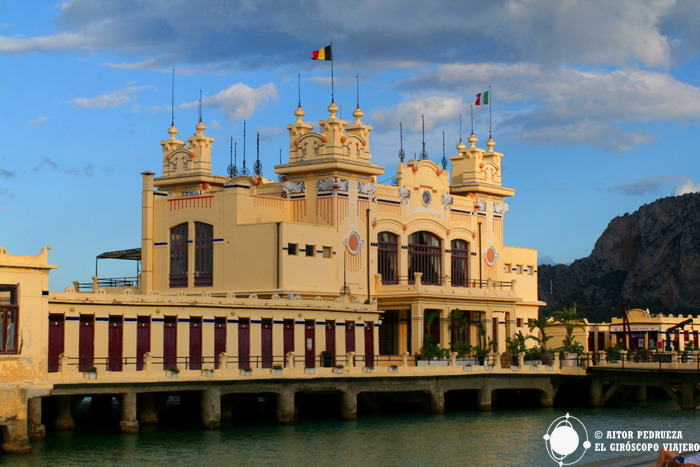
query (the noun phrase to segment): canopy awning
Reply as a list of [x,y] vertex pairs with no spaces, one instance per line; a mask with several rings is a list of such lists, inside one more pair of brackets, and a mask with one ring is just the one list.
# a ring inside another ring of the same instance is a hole
[[[99,259],[115,259],[124,260],[141,261],[141,248],[132,248],[134,249],[119,250],[107,252],[102,253],[96,257],[95,276],[99,277],[98,270],[98,265]],[[138,274],[138,263],[137,265],[137,276]]]

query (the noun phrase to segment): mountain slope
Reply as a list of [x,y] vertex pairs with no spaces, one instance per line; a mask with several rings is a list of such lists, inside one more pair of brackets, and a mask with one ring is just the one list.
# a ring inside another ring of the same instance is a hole
[[700,307],[700,193],[692,193],[681,196],[664,198],[643,206],[633,213],[614,218],[597,241],[590,256],[576,261],[570,265],[538,266],[539,298],[549,304],[542,310],[546,313],[575,304],[590,320],[600,321],[615,315],[619,317],[622,303],[641,308],[651,308],[654,313],[687,313]]

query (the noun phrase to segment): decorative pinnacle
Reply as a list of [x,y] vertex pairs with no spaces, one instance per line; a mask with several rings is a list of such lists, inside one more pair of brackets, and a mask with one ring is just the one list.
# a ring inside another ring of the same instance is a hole
[[328,109],[330,116],[331,120],[332,119],[337,117],[335,116],[339,109],[337,105],[333,102],[329,105]]
[[475,148],[475,145],[478,140],[476,136],[472,133],[468,139],[468,141],[470,144],[470,148]]

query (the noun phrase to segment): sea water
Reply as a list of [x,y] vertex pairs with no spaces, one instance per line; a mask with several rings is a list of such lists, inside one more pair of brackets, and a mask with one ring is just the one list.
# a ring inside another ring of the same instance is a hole
[[[482,412],[474,410],[447,410],[443,416],[412,412],[360,414],[359,420],[348,422],[328,418],[299,420],[294,426],[279,426],[270,421],[222,422],[220,430],[203,430],[196,423],[141,428],[138,434],[120,434],[114,426],[99,428],[82,426],[71,432],[49,432],[44,440],[32,441],[32,453],[24,456],[0,456],[0,465],[17,466],[42,465],[95,465],[106,466],[127,465],[172,466],[180,465],[303,466],[557,466],[548,453],[544,435],[551,432],[551,422],[568,413],[582,422],[592,446],[575,465],[588,465],[651,452],[620,452],[610,450],[612,444],[630,441],[638,443],[700,442],[700,415],[691,410],[679,410],[670,400],[621,408],[508,408]],[[682,439],[637,439],[637,431],[675,431]],[[618,431],[633,432],[633,438],[610,439],[607,434]],[[595,450],[596,444],[606,447],[605,451]],[[599,440],[596,431],[604,435]]]

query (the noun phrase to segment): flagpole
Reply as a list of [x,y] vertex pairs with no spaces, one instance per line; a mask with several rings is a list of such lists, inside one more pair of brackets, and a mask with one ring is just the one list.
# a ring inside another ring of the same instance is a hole
[[492,101],[491,85],[489,85],[489,139],[492,139],[491,124]]
[[471,135],[474,135],[473,128],[473,104],[470,104],[471,120]]
[[332,81],[332,103],[334,103],[334,57],[333,46],[333,42],[331,39],[331,48],[330,46],[331,54],[331,61]]

